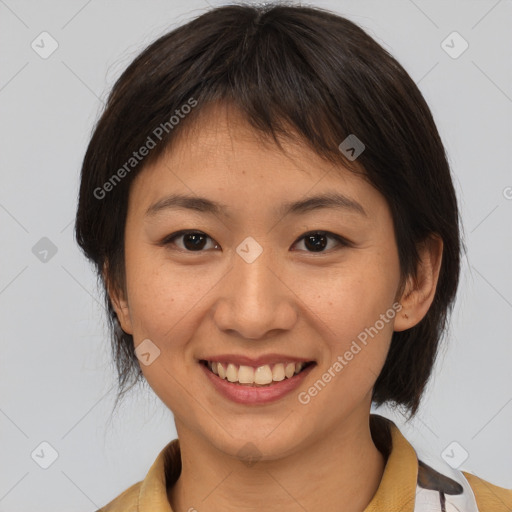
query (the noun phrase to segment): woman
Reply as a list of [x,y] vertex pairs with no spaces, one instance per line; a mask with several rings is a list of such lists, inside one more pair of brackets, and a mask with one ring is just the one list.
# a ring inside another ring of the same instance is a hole
[[468,511],[504,511],[512,508],[512,492],[456,469],[440,472],[419,458],[391,420],[370,413],[371,404],[390,403],[416,414],[458,286],[461,247],[457,202],[444,149],[431,114],[418,88],[398,62],[355,24],[327,11],[310,7],[267,5],[218,7],[163,36],[140,54],[117,81],[92,137],[83,164],[76,228],[77,240],[104,283],[122,395],[130,382],[145,379],[174,415],[178,437],[165,446],[145,478],[114,498],[102,511],[180,512],[234,510]]

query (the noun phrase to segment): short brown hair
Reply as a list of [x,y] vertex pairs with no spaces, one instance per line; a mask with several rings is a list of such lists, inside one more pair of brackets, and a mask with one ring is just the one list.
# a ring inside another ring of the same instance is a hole
[[[414,416],[431,373],[458,287],[461,247],[457,201],[443,144],[429,109],[419,89],[401,65],[388,52],[353,22],[326,10],[314,7],[270,4],[260,6],[232,5],[214,8],[159,38],[138,55],[116,82],[92,136],[83,161],[75,232],[78,244],[94,264],[106,293],[103,269],[108,265],[110,284],[124,290],[124,233],[130,184],[146,165],[156,160],[181,130],[196,119],[203,106],[214,101],[225,101],[237,107],[258,133],[270,135],[279,146],[279,136],[299,139],[324,159],[358,172],[354,163],[337,147],[348,135],[355,134],[366,146],[357,160],[367,180],[384,196],[392,212],[402,278],[414,276],[418,260],[418,244],[433,233],[443,240],[443,257],[435,296],[428,312],[418,324],[406,331],[394,332],[387,358],[373,390],[373,403],[404,406]],[[143,377],[135,352],[132,336],[122,331],[107,292],[105,298],[113,337],[113,353],[118,372],[119,397]],[[170,130],[161,130],[161,140],[142,161],[113,184],[112,177],[145,142],[156,126],[169,125],[169,117],[193,97],[198,101],[193,110]],[[98,193],[108,183],[108,193]]]

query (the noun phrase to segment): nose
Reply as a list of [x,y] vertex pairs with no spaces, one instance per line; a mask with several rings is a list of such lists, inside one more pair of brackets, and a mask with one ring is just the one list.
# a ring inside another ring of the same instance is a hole
[[226,275],[219,289],[219,297],[215,304],[214,320],[219,329],[226,333],[247,339],[265,339],[278,333],[292,329],[298,319],[298,309],[292,283],[286,282],[291,279],[285,276],[277,262],[273,260],[271,251],[265,249],[254,261],[248,262],[237,253],[233,254],[233,265],[231,269]]

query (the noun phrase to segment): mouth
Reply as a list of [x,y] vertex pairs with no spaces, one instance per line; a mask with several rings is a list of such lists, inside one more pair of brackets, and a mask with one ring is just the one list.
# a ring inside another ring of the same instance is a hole
[[206,367],[208,371],[212,373],[221,379],[237,385],[256,388],[259,387],[270,387],[276,383],[291,379],[305,371],[308,368],[316,364],[316,361],[296,362],[283,362],[271,364],[266,364],[255,367],[246,365],[241,365],[233,363],[216,361],[200,360],[199,363]]

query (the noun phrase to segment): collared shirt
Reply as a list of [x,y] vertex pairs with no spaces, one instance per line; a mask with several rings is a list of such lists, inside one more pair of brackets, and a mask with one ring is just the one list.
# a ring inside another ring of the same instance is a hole
[[[433,459],[427,465],[426,456],[418,458],[418,454],[392,421],[379,415],[370,414],[370,425],[373,441],[386,460],[385,468],[379,487],[364,512],[512,512],[512,490],[499,487],[469,473],[450,468],[446,465],[441,471],[432,467],[437,464]],[[155,460],[144,479],[130,487],[97,512],[173,512],[167,497],[167,489],[172,487],[181,473],[181,460],[179,440],[175,439],[166,445]]]

